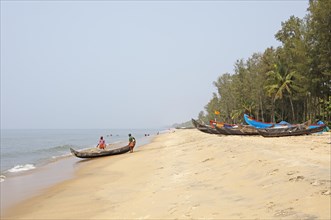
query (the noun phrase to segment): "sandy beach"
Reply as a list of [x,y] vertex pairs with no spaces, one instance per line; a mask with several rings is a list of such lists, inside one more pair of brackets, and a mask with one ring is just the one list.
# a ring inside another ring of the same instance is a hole
[[152,142],[137,149],[134,153],[83,161],[77,158],[77,163],[81,164],[74,174],[74,178],[55,185],[42,193],[19,204],[10,209],[2,219],[202,219],[331,219],[331,155],[330,132],[317,135],[275,138],[264,138],[260,136],[222,136],[206,134],[195,129],[181,130],[156,136]]

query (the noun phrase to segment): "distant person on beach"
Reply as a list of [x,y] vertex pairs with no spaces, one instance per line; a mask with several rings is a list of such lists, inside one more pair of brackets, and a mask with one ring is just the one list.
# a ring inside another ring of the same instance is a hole
[[97,146],[98,147],[101,149],[105,149],[105,144],[106,146],[105,141],[105,139],[104,141],[103,136],[101,136],[99,142]]
[[128,135],[129,137],[129,141],[130,153],[134,152],[133,151],[133,147],[134,148],[136,143],[136,139],[130,134]]

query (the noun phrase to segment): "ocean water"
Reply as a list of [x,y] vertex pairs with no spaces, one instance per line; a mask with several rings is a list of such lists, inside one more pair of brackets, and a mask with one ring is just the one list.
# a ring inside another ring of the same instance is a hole
[[167,131],[164,129],[85,129],[51,129],[35,130],[1,130],[1,144],[0,148],[1,152],[1,176],[0,181],[3,181],[8,174],[20,173],[37,168],[59,158],[69,156],[71,155],[70,148],[73,148],[77,150],[95,147],[98,143],[100,136],[103,136],[107,144],[122,144],[124,145],[128,143],[128,134],[131,133],[136,138],[138,147],[149,142],[149,139],[159,132],[162,133]]

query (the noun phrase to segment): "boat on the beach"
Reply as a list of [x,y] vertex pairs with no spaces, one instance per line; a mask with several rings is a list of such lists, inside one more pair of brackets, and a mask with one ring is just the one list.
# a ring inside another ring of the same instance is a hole
[[272,123],[264,122],[256,120],[255,119],[251,117],[246,114],[244,114],[244,119],[247,124],[259,129],[261,128],[265,128],[276,127],[290,126],[291,124],[285,121],[282,121],[278,123]]
[[280,121],[282,122],[276,123],[264,122],[256,120],[255,119],[251,117],[246,114],[244,114],[244,118],[246,123],[256,128],[263,128],[278,127],[287,126],[291,125],[291,124],[285,121]]
[[193,119],[192,118],[192,122],[195,127],[202,132],[212,134],[219,134],[219,133],[215,128],[205,125],[204,125]]
[[325,124],[309,126],[305,126],[302,124],[300,125],[291,126],[283,127],[276,127],[260,129],[257,129],[260,135],[261,135],[264,137],[276,137],[291,136],[308,135],[314,133],[320,132],[324,130],[326,126]]
[[91,158],[107,156],[115,155],[120,154],[126,153],[130,151],[130,147],[128,145],[123,147],[108,149],[103,150],[99,149],[90,149],[79,151],[73,150],[75,149],[70,148],[71,153],[75,156],[81,158]]
[[230,124],[222,123],[222,126],[213,125],[213,126],[204,125],[200,123],[193,119],[192,118],[192,122],[195,127],[199,130],[205,133],[213,134],[230,135],[258,135],[257,129],[255,127],[247,125],[242,125]]
[[229,134],[225,129],[224,127],[217,127],[216,125],[215,130],[219,133],[217,134],[225,135],[229,135]]
[[274,137],[291,136],[306,135],[319,132],[326,131],[327,131],[327,127],[324,123],[320,121],[316,124],[311,124],[310,120],[301,124],[291,124],[285,121],[282,121],[278,123],[269,123],[258,121],[250,117],[246,114],[244,114],[244,118],[247,124],[253,126],[258,129],[257,130],[259,134],[265,137]]
[[259,134],[256,128],[252,126],[248,125],[235,125],[237,126],[227,127],[229,126],[219,127],[215,127],[215,128],[220,134],[229,135],[259,135]]

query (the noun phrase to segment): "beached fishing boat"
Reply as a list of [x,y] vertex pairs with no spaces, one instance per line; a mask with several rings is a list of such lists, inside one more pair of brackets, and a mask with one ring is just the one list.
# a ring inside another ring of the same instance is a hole
[[70,148],[71,153],[77,157],[82,158],[93,158],[98,157],[109,156],[113,155],[122,154],[127,152],[130,151],[130,147],[128,145],[126,146],[117,148],[107,149],[103,150],[95,148],[94,149],[90,149],[79,151],[73,150],[75,149]]
[[278,137],[289,136],[308,135],[314,133],[320,132],[324,130],[326,126],[325,124],[322,124],[320,125],[307,126],[301,125],[294,126],[280,127],[267,128],[261,129],[257,129],[260,135],[261,135],[264,137]]
[[219,133],[217,134],[225,135],[229,135],[227,131],[226,131],[224,127],[215,127],[215,130]]
[[212,134],[219,134],[219,133],[216,129],[206,125],[204,125],[200,123],[193,119],[192,118],[192,122],[195,127],[202,132]]
[[269,123],[256,120],[255,119],[251,117],[246,114],[244,114],[244,119],[247,124],[259,129],[261,128],[278,127],[288,126],[291,125],[291,124],[285,121],[282,121],[278,123]]
[[197,128],[200,127],[201,124],[194,119],[193,118],[191,120],[193,125],[195,125],[193,126]]
[[256,128],[252,126],[246,125],[236,125],[238,126],[229,127],[225,126],[220,128],[218,127],[216,127],[216,130],[219,131],[220,134],[229,135],[259,135],[259,134]]
[[222,123],[222,126],[210,126],[201,124],[195,120],[193,119],[192,118],[192,122],[197,129],[203,132],[211,134],[231,135],[257,135],[259,134],[254,127],[247,125],[239,125]]

